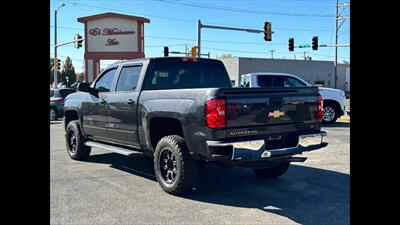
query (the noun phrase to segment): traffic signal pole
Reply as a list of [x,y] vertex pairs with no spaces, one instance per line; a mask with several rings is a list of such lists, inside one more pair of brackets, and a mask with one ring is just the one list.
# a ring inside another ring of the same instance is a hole
[[[243,31],[251,33],[265,33],[265,30],[251,29],[242,28],[228,27],[220,26],[208,25],[202,24],[200,20],[198,20],[198,33],[197,31],[198,37],[198,56],[200,59],[201,51],[201,28],[217,29],[226,30]],[[275,33],[271,31],[271,35],[273,33]]]
[[[55,11],[55,15],[54,36],[54,68],[55,66],[56,68],[57,56],[57,13],[60,8],[65,6],[64,2],[63,4],[58,7]],[[54,88],[57,89],[58,87],[58,82],[57,71],[59,71],[55,68],[54,69]]]
[[[57,89],[58,87],[58,79],[57,75],[58,69],[57,70],[58,65],[57,54],[57,48],[61,46],[73,43],[79,42],[84,40],[84,38],[80,38],[82,39],[77,39],[75,40],[62,43],[59,44],[55,44],[54,47],[55,56],[54,61],[54,88]],[[56,39],[55,38],[55,43],[56,43]]]
[[84,41],[84,38],[80,38],[82,39],[77,39],[75,40],[62,43],[55,45],[56,48],[61,46],[73,43],[81,41]]
[[55,18],[54,35],[55,33],[54,40],[54,66],[53,70],[54,74],[54,88],[57,89],[58,87],[58,80],[57,73],[58,71],[56,66],[57,60],[57,10],[55,10]]

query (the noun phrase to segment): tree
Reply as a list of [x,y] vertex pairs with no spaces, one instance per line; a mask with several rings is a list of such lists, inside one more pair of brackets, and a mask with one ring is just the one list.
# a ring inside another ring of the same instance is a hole
[[74,67],[72,63],[72,61],[69,56],[68,56],[64,62],[63,65],[63,69],[61,75],[62,83],[68,87],[72,86],[70,85],[76,82],[76,75]]
[[[54,58],[50,57],[50,61],[49,66],[50,64],[49,71],[50,75],[49,84],[52,84],[54,81]],[[58,70],[57,74],[57,78],[58,82],[61,81],[61,74]]]
[[76,77],[76,81],[81,82],[85,81],[84,80],[84,74],[82,71],[81,73],[77,73]]

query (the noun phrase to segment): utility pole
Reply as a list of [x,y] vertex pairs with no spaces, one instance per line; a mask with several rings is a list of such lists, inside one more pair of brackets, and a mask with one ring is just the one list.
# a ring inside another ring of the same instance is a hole
[[[339,44],[338,43],[338,11],[339,5],[338,0],[336,0],[336,9],[335,28],[335,45]],[[335,47],[335,54],[334,71],[334,88],[337,88],[337,51],[338,49],[336,45]]]
[[273,52],[276,50],[269,50],[271,53],[271,57],[273,60]]
[[201,54],[201,29],[202,27],[201,20],[198,20],[198,25],[197,23],[198,27],[197,25],[198,29],[197,33],[198,35],[198,50],[197,55],[198,53],[198,58],[200,58]]
[[[337,69],[338,43],[338,33],[340,28],[346,20],[347,19],[348,19],[351,17],[341,16],[342,12],[343,14],[344,9],[350,6],[350,3],[343,3],[339,5],[339,0],[336,0],[336,10],[335,25],[336,23],[335,30],[335,53],[334,72],[334,88],[337,88],[337,79],[338,81],[337,73]],[[339,13],[339,9],[340,7],[341,11]],[[339,20],[341,20],[341,21],[339,25]]]
[[55,21],[54,30],[54,69],[54,88],[57,89],[58,87],[58,79],[57,74],[58,70],[56,65],[57,59],[57,13],[60,8],[65,6],[64,2],[63,4],[58,7],[55,11],[55,16],[54,23]]
[[185,51],[186,55],[184,56],[188,57],[189,56],[188,47],[187,49],[187,44],[185,44]]

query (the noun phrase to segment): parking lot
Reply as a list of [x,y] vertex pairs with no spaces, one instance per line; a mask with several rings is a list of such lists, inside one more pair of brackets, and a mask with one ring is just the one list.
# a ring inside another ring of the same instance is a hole
[[350,148],[349,144],[350,134],[349,123],[339,123],[322,129],[329,133],[326,139],[329,144],[327,148],[302,154],[309,158],[303,163],[293,163],[286,174],[274,180],[264,180],[256,177],[249,169],[237,168],[222,168],[209,164],[201,173],[201,186],[198,191],[183,197],[178,197],[167,194],[160,188],[154,175],[152,158],[140,155],[128,157],[94,148],[87,162],[73,161],[68,157],[65,146],[63,125],[61,121],[50,122],[51,138],[50,166],[51,199],[50,204],[51,224],[300,224],[313,225],[330,224],[334,225],[349,224],[349,212]]

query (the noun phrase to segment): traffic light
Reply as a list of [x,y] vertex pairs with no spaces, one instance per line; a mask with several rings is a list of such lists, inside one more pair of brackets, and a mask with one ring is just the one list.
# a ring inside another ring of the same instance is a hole
[[289,38],[289,40],[288,47],[289,51],[294,51],[294,38]]
[[54,68],[58,70],[59,71],[60,71],[61,61],[60,59],[54,59]]
[[312,39],[312,49],[314,50],[318,50],[318,36],[314,36]]
[[82,45],[83,40],[81,40],[82,38],[83,37],[78,34],[76,34],[74,40],[75,40],[74,44],[77,49],[78,49],[83,46]]
[[271,31],[272,25],[270,22],[265,22],[264,31],[264,40],[267,41],[271,41],[272,39],[272,35]]
[[168,57],[169,55],[169,47],[165,46],[164,47],[164,57]]
[[191,48],[191,57],[195,58],[197,55],[197,46],[195,46]]

